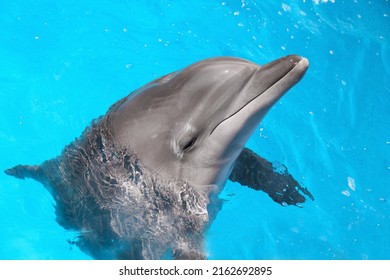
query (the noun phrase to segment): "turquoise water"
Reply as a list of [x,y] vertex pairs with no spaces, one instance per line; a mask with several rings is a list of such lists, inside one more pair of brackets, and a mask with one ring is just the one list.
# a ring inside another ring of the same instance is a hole
[[[247,145],[270,161],[283,163],[296,178],[314,194],[315,200],[303,204],[303,208],[279,206],[266,195],[229,182],[220,197],[225,200],[222,211],[206,234],[207,251],[210,259],[390,259],[390,45],[390,4],[388,0],[356,1],[325,0],[285,1],[91,1],[16,0],[0,2],[0,170],[22,163],[38,163],[58,155],[63,147],[79,135],[92,119],[104,114],[111,104],[152,79],[202,59],[215,56],[237,56],[262,64],[293,52],[310,59],[310,67],[304,79],[285,96],[269,113]],[[0,173],[0,259],[90,259],[69,241],[77,237],[77,232],[66,231],[55,222],[53,198],[38,182],[18,180]]]

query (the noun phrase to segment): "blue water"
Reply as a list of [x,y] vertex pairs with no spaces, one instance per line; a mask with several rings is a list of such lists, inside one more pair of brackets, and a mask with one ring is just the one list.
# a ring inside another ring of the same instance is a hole
[[[307,57],[310,61],[310,67],[304,79],[285,96],[269,113],[247,145],[270,161],[283,163],[296,178],[314,194],[315,200],[303,204],[303,208],[279,206],[265,194],[229,182],[220,197],[227,201],[206,235],[207,250],[210,259],[390,259],[390,4],[388,0],[356,1],[329,0],[283,1],[99,1],[17,0],[0,2],[0,171],[20,163],[38,163],[58,155],[63,147],[79,135],[92,119],[104,114],[111,104],[152,79],[202,59],[215,56],[237,56],[262,64],[279,57],[294,53]],[[53,199],[40,183],[30,180],[22,181],[0,173],[0,259],[90,259],[69,241],[77,237],[77,232],[66,231],[55,222]]]

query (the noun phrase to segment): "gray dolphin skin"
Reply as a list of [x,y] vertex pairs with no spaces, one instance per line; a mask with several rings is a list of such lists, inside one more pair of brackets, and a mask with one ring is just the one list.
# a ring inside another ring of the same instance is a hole
[[105,115],[93,121],[84,131],[81,136],[65,147],[60,155],[39,165],[18,165],[4,172],[18,178],[32,178],[42,183],[54,197],[57,220],[64,228],[80,231],[80,236],[75,243],[86,253],[97,259],[205,259],[203,234],[221,207],[218,195],[228,179],[257,190],[265,191],[274,201],[283,205],[297,205],[305,201],[305,195],[313,199],[309,191],[301,186],[287,171],[277,171],[272,164],[244,146],[270,108],[293,86],[302,78],[308,67],[308,60],[297,55],[290,55],[261,66],[246,60],[229,57],[221,57],[204,60],[150,82],[111,106]]

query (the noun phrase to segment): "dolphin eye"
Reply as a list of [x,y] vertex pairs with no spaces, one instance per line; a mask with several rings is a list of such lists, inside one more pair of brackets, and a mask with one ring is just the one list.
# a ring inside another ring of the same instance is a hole
[[197,137],[193,137],[188,140],[189,141],[184,142],[184,144],[182,148],[182,151],[185,152],[189,151],[193,146],[195,143],[197,139]]

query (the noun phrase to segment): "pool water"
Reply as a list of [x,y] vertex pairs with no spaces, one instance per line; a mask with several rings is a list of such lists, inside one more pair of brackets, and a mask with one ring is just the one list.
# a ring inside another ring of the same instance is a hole
[[[0,2],[0,169],[4,170],[17,164],[35,164],[54,157],[89,125],[91,120],[105,113],[111,104],[152,79],[202,59],[217,56],[236,56],[261,64],[289,54],[298,54],[310,59],[310,68],[302,81],[297,85],[270,111],[248,143],[249,147],[272,162],[285,164],[292,175],[313,193],[315,200],[304,203],[302,208],[292,206],[283,207],[275,203],[265,194],[229,182],[220,196],[224,201],[222,209],[206,234],[206,247],[210,259],[390,259],[390,4],[388,0],[366,1],[361,0],[251,1],[99,1],[17,0]],[[56,223],[52,197],[40,184],[32,180],[18,180],[0,172],[0,259],[90,259],[71,243],[79,233],[65,230]]]

